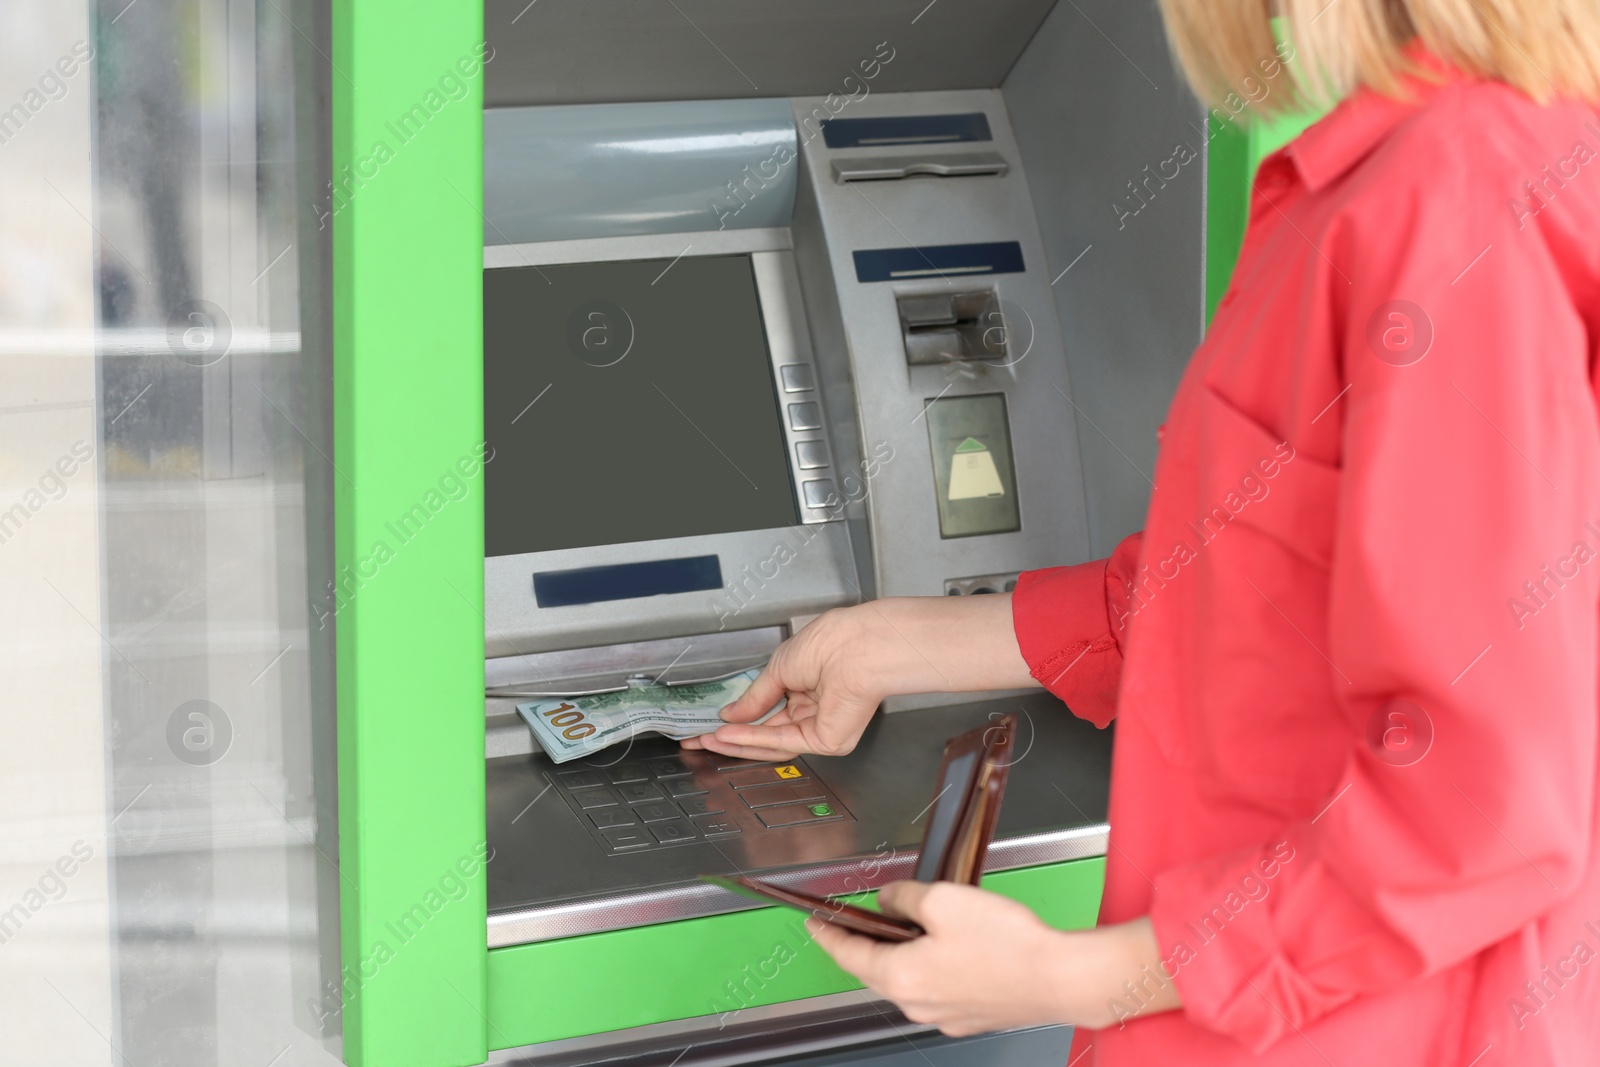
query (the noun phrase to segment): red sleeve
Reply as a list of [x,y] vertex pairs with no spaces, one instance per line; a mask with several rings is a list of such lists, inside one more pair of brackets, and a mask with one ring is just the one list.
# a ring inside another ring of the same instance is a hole
[[1026,572],[1020,576],[1012,600],[1014,625],[1021,651],[1032,675],[1069,706],[1075,714],[1103,728],[1114,718],[1122,664],[1121,639],[1127,617],[1128,591],[1138,560],[1143,535],[1135,534],[1123,540],[1109,558],[1079,565]]
[[[1578,888],[1588,864],[1593,828],[1600,634],[1600,432],[1587,375],[1592,349],[1557,256],[1538,231],[1502,226],[1464,236],[1465,194],[1447,184],[1407,198],[1397,191],[1387,224],[1353,225],[1338,326],[1344,378],[1342,466],[1327,603],[1329,677],[1351,738],[1342,776],[1317,814],[1285,827],[1281,838],[1159,875],[1150,916],[1190,1018],[1259,1051],[1356,997],[1395,989],[1462,962],[1528,926]],[[1419,361],[1397,366],[1368,348],[1368,320],[1389,301],[1409,301],[1415,329],[1431,322],[1432,346]],[[1220,907],[1232,916],[1212,930],[1204,919]],[[1469,273],[1460,268],[1491,242]]]

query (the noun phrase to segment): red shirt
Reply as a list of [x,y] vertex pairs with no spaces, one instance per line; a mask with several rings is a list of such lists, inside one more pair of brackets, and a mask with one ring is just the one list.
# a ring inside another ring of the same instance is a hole
[[1117,720],[1103,921],[1150,916],[1185,1006],[1179,1013],[1140,1013],[1159,975],[1131,976],[1120,1002],[1125,1025],[1081,1036],[1072,1064],[1562,1066],[1600,1062],[1600,864],[1596,782],[1600,641],[1600,116],[1571,101],[1542,107],[1507,87],[1442,69],[1442,84],[1414,83],[1407,101],[1361,91],[1260,169],[1236,281],[1188,368],[1168,413],[1146,528],[1101,562],[1025,574],[1014,596],[1015,631],[1034,674],[1085,719]]

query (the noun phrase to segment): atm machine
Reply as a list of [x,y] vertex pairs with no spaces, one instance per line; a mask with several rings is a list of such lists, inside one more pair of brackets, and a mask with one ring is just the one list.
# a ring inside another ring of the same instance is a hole
[[[759,225],[685,231],[669,210],[670,231],[489,243],[484,253],[485,540],[489,946],[536,956],[542,944],[605,933],[619,954],[577,983],[609,1000],[609,1038],[563,1031],[505,1035],[547,1038],[519,1062],[581,1062],[585,1053],[682,1049],[752,1057],[896,1034],[910,1025],[848,987],[798,932],[801,916],[764,909],[697,880],[697,875],[757,872],[818,893],[864,892],[910,873],[945,739],[1007,712],[1021,713],[1020,752],[988,866],[996,881],[1062,921],[1092,921],[1104,844],[1110,738],[1039,693],[962,694],[897,700],[850,756],[752,764],[646,737],[558,766],[535,749],[517,702],[619,690],[636,681],[686,685],[762,664],[779,642],[824,610],[881,596],[977,596],[1012,590],[1020,570],[1088,558],[1084,497],[1069,379],[1030,191],[1000,92],[885,93],[836,118],[818,98],[730,108],[719,102],[491,111],[486,128],[486,238],[572,229],[585,214],[562,188],[561,145],[595,165],[596,144],[624,144],[647,128],[656,154],[692,153],[721,122],[725,141],[772,140],[775,177],[744,194],[776,202]],[[595,183],[666,198],[661,166],[608,175],[632,154],[613,151]],[[675,964],[647,966],[630,945],[669,946]],[[687,184],[715,163],[679,160]]]
[[[1112,738],[1040,690],[891,698],[849,756],[766,763],[732,760],[649,736],[558,765],[538,750],[515,705],[650,684],[692,685],[756,666],[821,612],[883,597],[1002,595],[1025,570],[1095,559],[1138,524],[1149,485],[1133,473],[1204,320],[1204,178],[1175,178],[1131,221],[1123,182],[1206,121],[1196,104],[1151,96],[1146,70],[1172,80],[1153,11],[1112,4],[1053,8],[1047,0],[863,8],[829,0],[803,19],[793,5],[489,5],[481,178],[456,150],[480,134],[452,99],[351,197],[341,225],[351,227],[355,307],[351,387],[349,494],[386,521],[417,497],[415,470],[470,447],[481,405],[482,464],[346,607],[357,642],[341,646],[340,883],[346,977],[344,1054],[351,1063],[583,1064],[760,1064],[928,1034],[842,973],[806,936],[800,915],[703,884],[700,874],[752,874],[820,894],[865,894],[911,873],[945,740],[1008,713],[1020,718],[1017,756],[983,882],[1062,928],[1094,923],[1102,879]],[[395,301],[459,312],[458,282],[469,267],[482,287],[480,353],[474,313],[414,343]],[[469,890],[418,913],[438,870],[460,856]],[[376,134],[402,104],[360,107],[377,76],[356,66],[351,106]],[[432,680],[448,656],[454,673],[418,702],[402,686]],[[466,249],[444,218],[483,233]],[[1128,117],[1151,100],[1168,110],[1145,123]],[[482,618],[470,584],[482,545]],[[360,675],[380,644],[388,673]],[[486,693],[477,753],[476,669]],[[448,4],[428,17],[462,31]],[[408,22],[412,48],[435,47]],[[419,90],[393,77],[395,101]],[[398,939],[392,963],[371,949]]]

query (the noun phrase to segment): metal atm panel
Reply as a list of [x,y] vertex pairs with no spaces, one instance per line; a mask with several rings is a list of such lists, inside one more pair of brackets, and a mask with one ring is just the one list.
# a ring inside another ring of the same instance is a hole
[[[741,923],[762,906],[696,881],[698,873],[752,872],[822,893],[870,890],[910,872],[943,739],[1004,714],[1022,712],[1024,739],[987,869],[1022,882],[1039,869],[1077,880],[1062,864],[1103,855],[1111,736],[1074,717],[1048,694],[970,694],[892,701],[915,712],[879,716],[851,756],[762,763],[731,761],[650,737],[556,766],[536,748],[513,708],[524,698],[605,692],[638,677],[676,683],[758,663],[813,613],[883,595],[963,595],[1002,591],[1022,568],[1080,560],[1088,551],[1068,383],[1027,187],[997,92],[873,95],[850,113],[859,125],[823,123],[811,101],[793,102],[799,152],[787,162],[800,188],[792,227],[595,237],[486,247],[485,274],[566,270],[572,265],[659,263],[666,278],[675,264],[722,256],[749,257],[796,520],[788,526],[564,544],[500,554],[491,498],[485,584],[487,705],[488,937],[492,957],[534,992],[532,960],[564,955],[583,934],[654,942],[668,923],[688,936],[693,922]],[[628,597],[550,598],[550,589],[678,563],[701,568],[696,588],[648,588]],[[496,397],[490,375],[488,442],[548,400]],[[839,988],[826,967],[797,982],[789,998],[812,997]],[[539,1040],[589,1041],[579,1023],[563,1032],[543,1023]],[[944,116],[960,116],[952,142]],[[773,568],[776,545],[792,547]]]
[[[853,448],[861,453],[888,441],[899,463],[923,473],[883,480],[865,513],[878,596],[959,594],[969,578],[1084,560],[1089,546],[1071,390],[1030,192],[999,91],[874,94],[842,120],[831,119],[822,100],[795,100],[796,124],[821,128],[824,136],[804,139],[795,228],[801,273],[834,417],[858,426]],[[828,136],[846,122],[864,125],[869,136]],[[1028,449],[1019,452],[1007,426],[1026,426]],[[982,508],[952,506],[983,498]]]

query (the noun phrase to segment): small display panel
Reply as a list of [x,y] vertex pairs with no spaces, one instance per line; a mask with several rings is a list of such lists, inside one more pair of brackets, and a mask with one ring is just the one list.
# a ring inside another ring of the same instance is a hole
[[484,271],[484,430],[493,460],[486,465],[486,555],[493,556],[789,526],[799,521],[753,266],[748,255],[494,268]]
[[933,399],[927,402],[926,409],[941,537],[950,538],[1013,532],[1021,528],[1007,411],[1003,393]]

